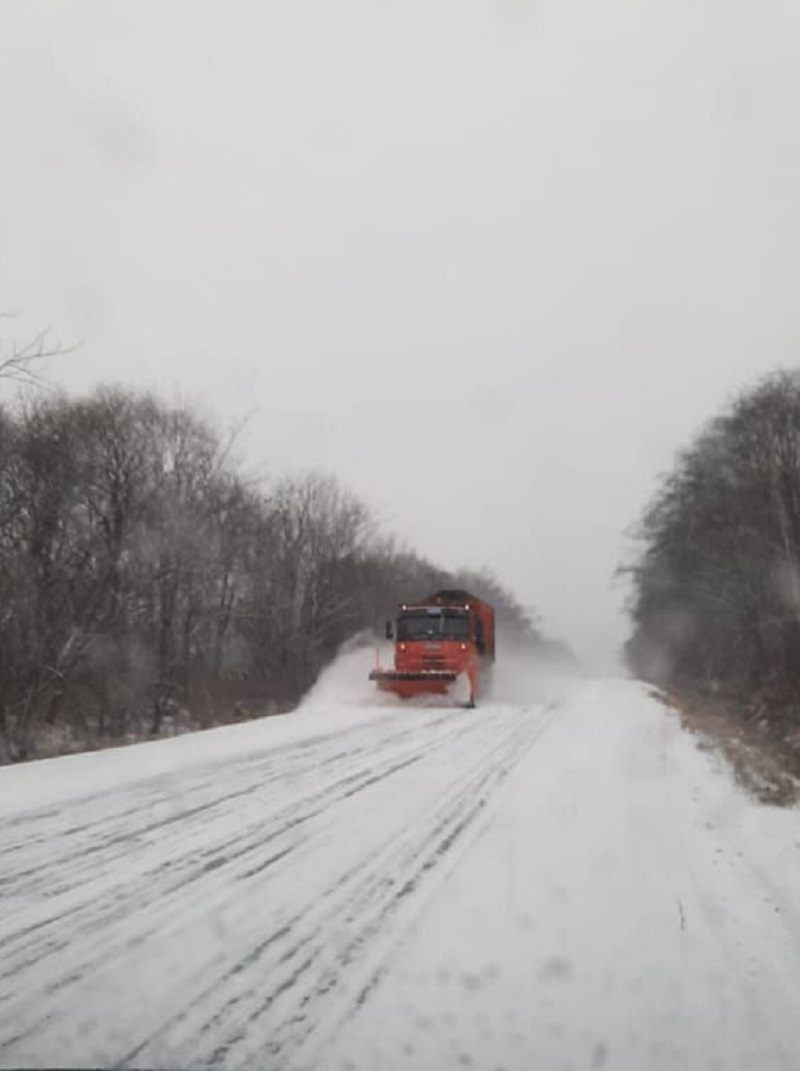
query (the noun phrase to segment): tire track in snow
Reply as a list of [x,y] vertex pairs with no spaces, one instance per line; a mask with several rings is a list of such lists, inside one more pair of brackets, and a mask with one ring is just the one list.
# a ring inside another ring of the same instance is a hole
[[[262,1063],[271,1045],[284,1061],[340,1012],[343,990],[352,1008],[375,972],[374,951],[384,946],[387,933],[432,884],[435,871],[469,829],[485,803],[548,720],[542,711],[487,710],[471,714],[459,711],[422,712],[189,772],[171,783],[182,802],[177,809],[167,778],[78,802],[63,819],[50,810],[28,816],[0,834],[0,850],[12,851],[17,867],[3,874],[5,904],[23,906],[0,919],[0,1054],[6,1059],[64,1062],[65,1052],[82,1061],[170,1063],[239,1065],[254,1047]],[[138,1014],[130,1006],[131,991],[152,993],[152,1005]],[[97,1004],[114,1008],[108,1027],[96,1024]],[[207,939],[220,917],[224,940]],[[363,835],[363,843],[353,843],[354,827]],[[96,1048],[86,1053],[87,1036]]]
[[[293,917],[282,932],[280,943],[268,940],[246,964],[271,980],[266,995],[248,984],[235,985],[243,970],[237,964],[225,978],[216,980],[198,1002],[163,1029],[181,1028],[180,1049],[189,1044],[190,1062],[198,1066],[248,1066],[254,1059],[262,1066],[286,1067],[298,1048],[314,1040],[342,1010],[341,986],[345,977],[350,999],[345,1002],[347,1015],[364,1000],[376,968],[362,970],[372,941],[384,938],[387,926],[425,882],[431,882],[435,870],[482,812],[490,796],[547,722],[525,720],[481,753],[481,760],[454,781],[422,823],[409,829],[375,855],[364,858],[322,894],[322,905],[312,901]],[[122,1065],[152,1064],[153,1037],[127,1055]],[[217,1006],[226,989],[232,989],[220,1010],[208,1018],[202,1003]],[[293,1013],[270,1017],[281,1001]],[[207,1037],[220,1038],[212,1052],[207,1049]],[[339,931],[343,937],[332,942],[330,934]]]
[[[127,854],[113,850],[91,867],[91,881],[78,898],[66,895],[79,886],[61,886],[60,900],[74,901],[74,906],[58,911],[46,901],[29,925],[14,930],[10,915],[0,923],[0,982],[13,976],[22,966],[14,956],[23,951],[30,957],[26,964],[37,962],[42,929],[63,934],[57,947],[65,947],[74,940],[75,932],[89,934],[116,918],[129,923],[131,911],[145,915],[163,911],[167,900],[221,865],[263,848],[288,830],[312,818],[329,804],[340,786],[350,790],[359,778],[375,777],[381,763],[359,772],[359,761],[367,749],[356,749],[353,753],[339,752],[339,761],[331,772],[337,779],[308,794],[305,780],[312,779],[317,786],[326,763],[309,758],[300,770],[289,763],[280,776],[272,772],[273,762],[255,765],[254,774],[265,773],[244,789],[220,794],[206,771],[201,788],[207,790],[206,780],[212,781],[213,801],[176,810],[172,802],[170,821],[152,819],[153,802],[144,801],[140,809],[123,810],[122,821],[139,820],[140,825],[131,832],[106,836],[102,818],[94,824],[106,849],[114,849],[121,840],[135,841],[147,834],[157,834],[148,842],[159,849],[156,864],[145,868],[134,886],[126,881],[108,891],[108,875]],[[260,812],[255,828],[232,836],[229,816],[231,803],[248,795],[262,793],[275,781],[296,782],[301,802],[272,812]],[[83,873],[86,849],[82,842],[74,851],[55,858],[51,865],[39,864],[34,868],[44,879],[62,871]],[[410,728],[401,733],[390,734],[383,743],[395,747],[416,736],[415,751],[424,750],[426,743]],[[206,811],[215,804],[220,810],[220,831],[205,823]],[[113,952],[105,930],[100,932],[99,959]],[[27,901],[37,890],[22,880],[15,894]],[[180,793],[187,800],[195,794],[191,781]],[[166,837],[157,835],[166,825],[175,826]],[[264,833],[264,824],[271,816],[274,826]],[[98,906],[97,894],[105,889],[102,905]],[[193,839],[198,841],[196,851],[190,850]],[[163,802],[160,794],[155,806],[160,809]],[[19,875],[25,879],[30,871],[22,870]],[[0,991],[0,1003],[9,996]],[[25,939],[34,933],[32,946]],[[60,987],[58,979],[49,988]],[[357,772],[348,772],[352,765]]]
[[[99,811],[94,818],[70,826],[70,819],[51,809],[29,815],[15,816],[6,824],[0,850],[0,888],[14,884],[17,891],[36,892],[35,884],[19,889],[20,878],[39,878],[44,889],[52,890],[52,870],[68,863],[73,876],[81,871],[74,863],[80,856],[87,857],[115,844],[120,844],[120,855],[124,854],[124,844],[174,821],[184,821],[191,813],[189,809],[176,807],[174,779],[160,774],[148,782],[152,798],[145,807],[142,801],[142,783],[116,794],[104,793],[73,802],[69,811]],[[194,802],[193,810],[198,813],[207,809],[222,806],[237,795],[246,795],[261,789],[270,781],[285,781],[289,774],[301,776],[344,759],[353,759],[371,749],[368,743],[319,760],[317,753],[329,737],[324,736],[266,751],[262,756],[235,760],[242,773],[257,773],[260,779],[237,791],[221,796],[209,773],[217,764],[207,764],[182,776],[183,783],[179,788],[184,795],[201,795],[206,788],[206,797]],[[13,871],[3,858],[21,850],[30,854],[33,845],[44,846],[44,851],[30,862],[27,869]],[[414,734],[414,727],[406,727],[378,739],[382,747]],[[118,796],[123,808],[116,813],[109,813],[107,804]],[[362,725],[335,737],[340,742],[352,733],[367,735]],[[429,729],[453,714],[449,712],[426,724]],[[31,833],[31,823],[44,827],[42,832]],[[130,829],[127,823],[142,819],[141,826]],[[10,832],[18,826],[22,826],[15,841]],[[158,819],[150,818],[150,812],[156,810],[162,814]],[[85,868],[93,873],[93,860]]]

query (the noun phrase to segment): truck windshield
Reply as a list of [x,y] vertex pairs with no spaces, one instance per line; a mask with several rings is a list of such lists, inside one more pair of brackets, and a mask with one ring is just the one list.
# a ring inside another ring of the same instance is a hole
[[466,611],[438,610],[430,612],[423,610],[406,611],[400,614],[397,623],[397,639],[403,641],[432,639],[437,640],[454,640],[465,641],[469,639],[469,615]]

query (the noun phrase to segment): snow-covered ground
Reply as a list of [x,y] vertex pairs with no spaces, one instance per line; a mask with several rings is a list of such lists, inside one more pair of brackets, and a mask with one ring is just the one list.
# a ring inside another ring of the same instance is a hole
[[0,1066],[310,1069],[576,1069],[795,1068],[800,1066],[800,834],[797,811],[768,809],[745,798],[724,769],[637,682],[599,681],[559,684],[499,678],[493,698],[474,712],[437,705],[415,710],[377,702],[362,685],[365,654],[355,651],[329,673],[300,713],[160,743],[0,770]]

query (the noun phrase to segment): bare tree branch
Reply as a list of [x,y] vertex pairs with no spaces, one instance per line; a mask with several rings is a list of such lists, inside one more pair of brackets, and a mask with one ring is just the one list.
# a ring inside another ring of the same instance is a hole
[[[14,337],[5,342],[0,337],[0,379],[10,380],[24,384],[41,386],[45,379],[40,369],[42,364],[51,358],[65,356],[75,351],[79,344],[68,346],[55,339],[50,338],[52,329],[48,327],[39,332],[26,342],[20,345]],[[0,317],[7,319],[12,318],[16,314],[4,313]]]

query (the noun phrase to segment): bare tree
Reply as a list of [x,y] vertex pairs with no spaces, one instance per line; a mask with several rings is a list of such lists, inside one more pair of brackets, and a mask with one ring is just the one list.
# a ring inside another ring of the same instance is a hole
[[306,689],[343,640],[361,625],[358,603],[357,564],[371,537],[371,518],[363,505],[329,477],[313,474],[303,478],[279,482],[265,503],[256,579],[251,595],[251,620],[259,637],[255,645],[262,672],[273,675],[286,695],[297,697]]
[[792,692],[800,686],[800,373],[776,373],[740,397],[724,414],[715,419],[678,461],[645,514],[639,534],[641,553],[631,570],[633,634],[626,648],[629,661],[636,672],[660,683],[745,690],[772,688]]
[[11,410],[0,410],[0,756],[8,760],[160,734],[179,718],[189,727],[237,716],[232,697],[257,694],[283,709],[296,702],[348,637],[381,621],[401,599],[427,594],[438,587],[466,585],[494,601],[511,628],[531,637],[536,631],[512,597],[488,574],[453,576],[378,534],[366,506],[331,477],[319,474],[281,480],[267,488],[244,482],[232,460],[229,443],[187,406],[167,407],[148,395],[104,388],[77,401],[52,393],[29,396]]

